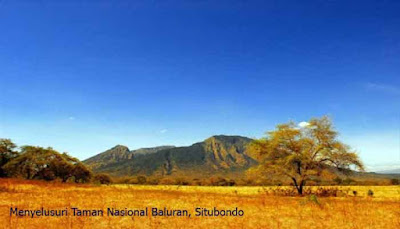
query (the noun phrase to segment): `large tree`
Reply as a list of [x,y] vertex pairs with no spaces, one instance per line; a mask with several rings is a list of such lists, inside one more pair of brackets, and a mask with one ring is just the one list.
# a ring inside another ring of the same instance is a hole
[[261,161],[259,170],[272,175],[284,176],[290,179],[300,195],[303,194],[303,188],[308,180],[313,177],[319,177],[325,172],[332,173],[333,171],[347,174],[354,169],[363,170],[363,165],[356,153],[351,150],[350,147],[339,141],[337,138],[338,133],[333,129],[332,124],[329,118],[325,116],[321,118],[313,118],[308,122],[304,122],[299,126],[293,122],[277,125],[276,130],[267,133],[265,138],[258,139],[253,141],[248,148],[249,152],[254,155]]
[[7,163],[2,167],[9,176],[18,177],[22,177],[26,179],[34,179],[53,180],[57,178],[61,179],[62,182],[66,182],[70,178],[74,178],[76,182],[80,182],[82,183],[87,182],[91,179],[92,175],[91,171],[87,168],[77,159],[72,157],[65,153],[62,154],[51,148],[45,148],[33,146],[22,146],[20,155]]
[[10,139],[0,138],[0,177],[2,177],[6,176],[6,174],[2,167],[7,163],[14,158],[18,156],[18,152],[15,150],[17,146],[13,143]]

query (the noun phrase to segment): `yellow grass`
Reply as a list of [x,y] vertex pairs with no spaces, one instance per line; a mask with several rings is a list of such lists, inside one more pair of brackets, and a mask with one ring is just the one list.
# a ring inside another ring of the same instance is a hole
[[[67,185],[39,182],[30,182],[4,179],[0,180],[0,228],[400,228],[400,186],[380,186],[340,187],[344,189],[355,190],[359,193],[357,197],[332,197],[318,198],[319,204],[307,197],[291,197],[269,196],[265,194],[265,189],[261,187],[201,187],[179,186],[145,186],[123,185],[101,186],[79,185]],[[69,215],[65,217],[37,217],[33,218],[10,216],[10,207],[17,207],[23,209],[41,209],[39,208],[60,209],[75,207],[83,209],[102,209],[106,212],[108,207],[113,208],[128,208],[132,209],[150,207],[181,209],[187,209],[193,215],[189,217],[116,217],[106,216],[81,217]],[[238,208],[244,211],[244,217],[194,217],[194,207],[226,209]],[[369,189],[374,192],[374,198],[366,197]]]

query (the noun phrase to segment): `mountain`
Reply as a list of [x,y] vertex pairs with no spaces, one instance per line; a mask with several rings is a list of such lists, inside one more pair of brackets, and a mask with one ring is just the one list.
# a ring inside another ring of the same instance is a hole
[[382,174],[400,174],[400,167],[399,169],[395,169],[380,171],[379,171],[375,173]]
[[257,162],[246,154],[246,146],[253,140],[249,138],[237,136],[216,135],[209,138],[201,142],[185,147],[180,147],[164,146],[152,148],[148,148],[131,151],[125,146],[118,145],[113,148],[84,161],[88,165],[96,172],[105,172],[117,176],[128,176],[141,174],[150,175],[185,175],[208,176],[221,173],[227,174],[228,173],[242,172]]
[[[134,176],[139,175],[173,177],[209,178],[214,176],[218,176],[236,179],[245,178],[245,171],[250,167],[257,164],[257,161],[247,154],[246,147],[253,139],[240,136],[235,136],[217,135],[189,146],[182,147],[166,146],[162,146],[150,148],[143,148],[135,150],[131,150],[127,147],[122,145],[118,145],[108,150],[83,161],[87,165],[96,173],[107,173],[113,176]],[[350,178],[361,182],[381,184],[383,182],[387,182],[391,179],[400,179],[400,174],[395,174],[397,171],[385,171],[386,174],[358,172],[353,173]],[[342,178],[347,179],[344,175]]]
[[141,148],[136,150],[130,151],[128,147],[121,145],[116,145],[116,146],[108,150],[90,158],[83,161],[85,163],[91,166],[92,169],[96,170],[100,168],[110,166],[108,165],[120,163],[124,161],[132,159],[135,155],[142,155],[154,153],[161,150],[165,149],[174,148],[174,146],[162,146],[150,148]]

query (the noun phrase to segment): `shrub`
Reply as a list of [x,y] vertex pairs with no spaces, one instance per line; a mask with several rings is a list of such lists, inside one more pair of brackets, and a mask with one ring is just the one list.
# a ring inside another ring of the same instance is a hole
[[102,173],[100,174],[96,174],[94,177],[94,181],[97,183],[104,184],[108,184],[112,183],[112,181],[111,177],[107,174]]
[[164,185],[171,185],[175,184],[175,181],[173,179],[166,177],[167,178],[162,178],[159,183],[159,184]]
[[138,176],[137,179],[138,184],[144,184],[148,181],[147,180],[146,176],[140,175],[142,176]]
[[127,180],[126,184],[139,184],[137,177],[132,178],[128,179]]
[[[338,197],[345,196],[347,195],[345,190],[341,190],[337,188],[327,187],[320,187],[316,189],[312,189],[308,187],[305,187],[303,191],[303,195],[312,195],[316,197]],[[279,187],[271,187],[269,188],[264,188],[264,192],[268,195],[281,196],[298,196],[298,192],[295,188]]]
[[249,179],[242,178],[242,179],[237,180],[236,185],[241,186],[249,186],[253,185],[253,180]]
[[371,197],[375,194],[374,193],[372,190],[368,190],[367,195]]
[[399,185],[400,184],[400,180],[395,178],[394,178],[390,180],[390,183],[393,185]]
[[347,178],[343,180],[342,184],[345,185],[349,185],[357,183],[356,182],[356,181],[350,178]]
[[216,186],[228,186],[228,182],[225,178],[219,177],[212,177],[210,180],[211,185]]
[[230,179],[228,181],[228,186],[235,186],[236,182],[234,181],[236,180]]
[[314,203],[318,205],[320,205],[320,203],[316,195],[313,194],[309,196],[309,200]]
[[161,181],[157,178],[151,177],[149,177],[149,180],[148,178],[146,183],[149,184],[154,185],[158,185],[160,182]]
[[114,183],[121,184],[131,184],[131,182],[132,178],[130,177],[118,177],[114,179]]
[[192,184],[197,186],[201,186],[204,185],[202,181],[199,179],[196,178],[192,180]]
[[175,177],[175,185],[190,185],[190,182],[186,180],[187,179],[181,177],[177,177],[176,179]]
[[339,177],[335,177],[337,178],[333,179],[334,182],[339,185],[343,183],[343,180]]

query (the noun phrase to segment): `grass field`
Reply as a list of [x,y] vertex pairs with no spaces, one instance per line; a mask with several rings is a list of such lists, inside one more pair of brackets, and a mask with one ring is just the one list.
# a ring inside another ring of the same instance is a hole
[[[267,195],[263,187],[202,187],[180,186],[146,186],[124,185],[99,186],[63,184],[28,181],[21,181],[10,179],[0,179],[0,228],[400,228],[400,186],[353,186],[339,187],[350,193],[357,190],[357,196],[337,197],[318,197],[318,199],[307,197],[290,197]],[[10,216],[10,207],[17,207],[21,209],[62,209],[76,207],[83,209],[103,209],[107,213],[107,208],[132,209],[151,207],[175,209],[186,209],[191,213],[192,217],[133,216],[74,216],[70,215],[59,217],[24,217]],[[195,217],[194,207],[226,209],[238,208],[244,210],[244,216]],[[370,189],[374,192],[373,198],[366,195]]]

